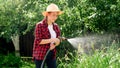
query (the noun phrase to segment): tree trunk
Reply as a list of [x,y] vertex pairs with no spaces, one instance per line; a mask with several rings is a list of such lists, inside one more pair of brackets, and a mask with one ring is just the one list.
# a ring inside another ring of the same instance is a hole
[[20,56],[20,52],[19,45],[19,35],[17,34],[12,36],[11,37],[11,38],[15,48],[15,54],[16,56]]

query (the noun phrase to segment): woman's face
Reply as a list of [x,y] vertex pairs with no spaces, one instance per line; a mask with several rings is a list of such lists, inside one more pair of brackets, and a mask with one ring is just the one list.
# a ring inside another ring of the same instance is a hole
[[58,12],[49,12],[47,16],[48,20],[51,22],[55,22],[58,17]]

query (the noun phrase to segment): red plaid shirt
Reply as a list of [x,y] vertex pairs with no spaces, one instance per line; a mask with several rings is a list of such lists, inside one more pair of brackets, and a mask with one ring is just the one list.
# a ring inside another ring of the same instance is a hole
[[[35,36],[33,50],[33,59],[42,60],[44,59],[44,55],[45,56],[47,51],[50,47],[50,43],[46,44],[40,44],[41,40],[44,39],[50,39],[51,37],[50,33],[48,29],[48,25],[46,21],[46,19],[44,19],[44,20],[36,24],[35,32]],[[53,28],[56,33],[57,37],[60,36],[60,30],[57,24],[55,23],[53,23]],[[54,53],[53,57],[55,57],[52,59],[55,59],[56,55],[56,49],[53,49],[53,53]]]

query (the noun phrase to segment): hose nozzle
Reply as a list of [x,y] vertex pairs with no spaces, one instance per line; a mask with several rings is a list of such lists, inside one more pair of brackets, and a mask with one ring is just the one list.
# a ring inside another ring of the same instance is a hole
[[68,39],[64,37],[60,37],[59,35],[58,40],[59,38],[61,42],[65,40],[66,40]]

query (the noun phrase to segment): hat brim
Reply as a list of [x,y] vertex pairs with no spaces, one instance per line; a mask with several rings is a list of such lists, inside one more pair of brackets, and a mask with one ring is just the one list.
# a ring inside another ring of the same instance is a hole
[[[42,12],[43,17],[44,16],[47,16],[48,12],[49,11],[46,11]],[[58,12],[58,15],[60,15],[64,12],[62,11],[55,11],[53,12]]]

